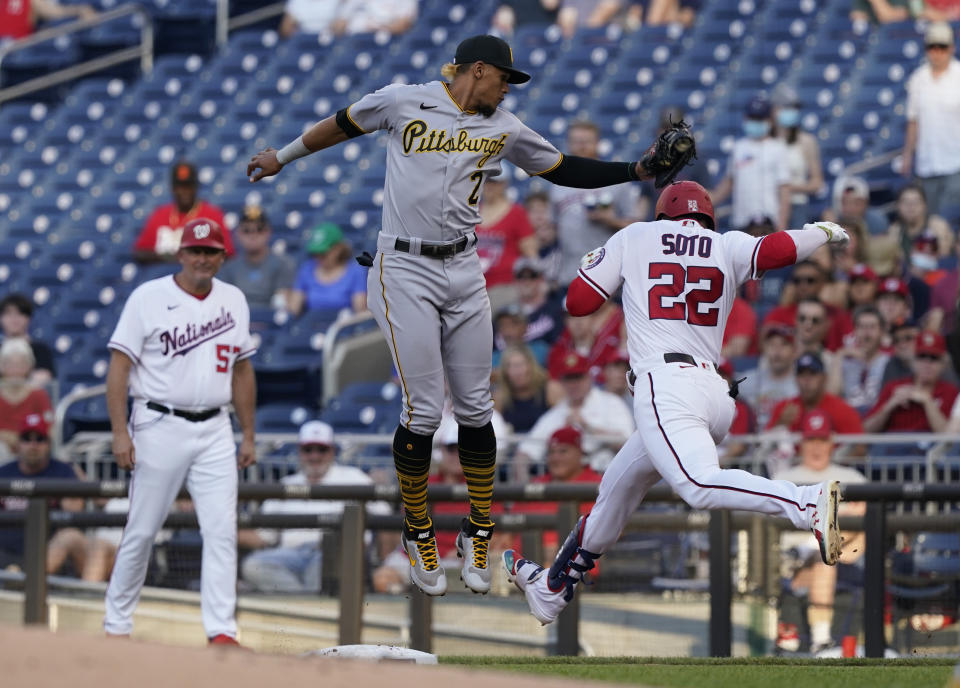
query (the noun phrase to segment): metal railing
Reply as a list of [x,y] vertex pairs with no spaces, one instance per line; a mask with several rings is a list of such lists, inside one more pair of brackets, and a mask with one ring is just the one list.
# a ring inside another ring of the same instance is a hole
[[244,14],[231,17],[229,10],[230,0],[217,0],[216,23],[216,45],[221,48],[227,44],[230,32],[256,23],[268,18],[283,15],[286,3],[282,2],[273,3]]
[[142,72],[148,73],[152,70],[154,49],[153,20],[149,12],[138,4],[127,4],[115,9],[100,13],[95,16],[44,29],[33,34],[0,47],[0,67],[7,56],[13,53],[56,38],[94,27],[119,18],[133,15],[139,17],[141,22],[139,44],[118,50],[5,88],[0,89],[0,103],[12,100],[125,62],[139,60]]
[[[885,506],[891,502],[951,502],[960,500],[960,485],[907,484],[903,485],[847,485],[843,491],[844,500],[868,502],[865,517],[841,517],[841,529],[866,532],[863,620],[866,656],[882,657],[886,646],[883,615],[886,586],[886,529],[956,531],[960,526],[960,514],[922,515],[889,515]],[[0,496],[28,497],[27,512],[0,514],[0,525],[24,523],[26,542],[24,566],[24,623],[44,623],[46,616],[46,544],[51,522],[47,497],[73,497],[96,498],[124,496],[127,486],[123,481],[83,482],[68,480],[0,480]],[[399,516],[366,516],[362,505],[348,505],[341,515],[239,515],[239,527],[320,527],[339,530],[339,554],[340,642],[346,644],[360,642],[363,620],[363,533],[365,529],[399,528]],[[733,586],[732,582],[730,545],[732,531],[749,528],[757,517],[739,512],[713,511],[706,519],[701,512],[677,514],[636,513],[627,529],[708,529],[710,544],[710,594],[709,655],[731,656]],[[577,503],[594,500],[597,486],[584,484],[555,484],[495,487],[493,501],[564,501],[556,517],[530,514],[500,517],[498,528],[508,533],[540,528],[555,528],[562,533],[572,527],[578,516]],[[399,500],[399,488],[378,486],[297,486],[248,484],[239,486],[239,499],[322,499],[368,501]],[[411,596],[410,623],[411,646],[429,652],[432,644],[431,600],[418,593]],[[558,618],[556,638],[550,650],[558,655],[579,653],[579,603],[575,599]],[[56,512],[56,525],[90,526],[97,524],[118,525],[123,515]],[[456,486],[431,486],[428,491],[430,501],[465,501],[465,491]],[[669,490],[654,488],[645,501],[677,501]],[[457,527],[460,516],[436,516],[439,529]],[[183,515],[169,517],[172,525],[196,525],[195,517]],[[764,519],[775,527],[790,527],[776,519]]]

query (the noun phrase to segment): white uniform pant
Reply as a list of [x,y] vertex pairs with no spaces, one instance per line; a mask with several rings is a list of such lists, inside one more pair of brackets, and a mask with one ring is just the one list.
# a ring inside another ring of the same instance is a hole
[[749,511],[788,518],[796,528],[810,529],[820,485],[799,487],[787,481],[771,480],[740,470],[720,468],[716,446],[725,436],[733,419],[735,404],[729,395],[727,382],[714,371],[712,364],[695,366],[679,363],[664,364],[662,360],[659,365],[639,370],[635,386],[634,411],[637,428],[604,472],[597,501],[587,520],[582,547],[600,555],[617,541],[626,523],[650,488],[663,478],[684,501],[695,509],[727,509]]
[[206,421],[194,423],[172,415],[165,415],[146,409],[141,402],[135,402],[131,422],[136,463],[130,480],[130,509],[106,594],[104,629],[110,634],[129,634],[133,627],[133,616],[145,579],[155,537],[184,482],[194,502],[203,541],[201,569],[201,608],[203,625],[208,638],[221,634],[236,636],[237,527],[236,522],[238,473],[235,441],[227,412]]

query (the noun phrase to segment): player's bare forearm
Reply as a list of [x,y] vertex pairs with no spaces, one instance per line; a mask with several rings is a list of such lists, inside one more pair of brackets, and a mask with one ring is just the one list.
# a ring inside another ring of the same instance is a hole
[[132,442],[127,429],[127,402],[129,373],[133,366],[133,362],[127,355],[112,349],[106,382],[106,400],[113,438],[112,448],[118,465],[121,469],[129,469],[135,464],[135,460]]
[[244,439],[254,440],[255,401],[256,397],[256,385],[254,371],[250,359],[243,359],[236,362],[233,368],[232,385],[232,399],[235,412]]
[[347,140],[348,136],[337,123],[335,116],[330,116],[314,125],[305,133],[279,151],[269,147],[253,156],[247,166],[247,174],[251,182],[256,182],[266,177],[276,175],[289,161],[332,146]]

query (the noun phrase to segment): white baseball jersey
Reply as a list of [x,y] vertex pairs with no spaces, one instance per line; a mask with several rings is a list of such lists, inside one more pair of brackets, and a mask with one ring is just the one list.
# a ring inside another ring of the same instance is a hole
[[257,350],[249,331],[249,307],[243,294],[237,287],[215,279],[208,295],[201,299],[190,294],[178,286],[171,275],[146,282],[135,289],[126,302],[107,347],[125,353],[134,361],[129,380],[132,397],[187,410],[201,410],[228,404],[232,397],[232,370],[235,362],[252,356]]
[[630,225],[611,237],[604,246],[588,253],[583,260],[577,276],[607,299],[623,284],[623,305],[628,337],[628,349],[632,363],[654,355],[671,352],[682,353],[715,362],[719,360],[724,329],[739,285],[750,279],[757,279],[756,254],[761,240],[745,233],[733,231],[722,234],[704,228],[692,219],[679,221],[664,220]]

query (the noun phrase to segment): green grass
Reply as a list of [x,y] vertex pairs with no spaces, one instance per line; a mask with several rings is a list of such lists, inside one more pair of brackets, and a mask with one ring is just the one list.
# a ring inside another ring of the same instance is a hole
[[763,658],[697,659],[681,658],[463,657],[442,657],[441,663],[592,681],[602,681],[668,688],[852,688],[944,688],[951,675],[957,660],[939,659],[846,659],[830,660]]

